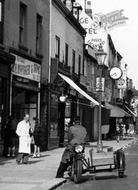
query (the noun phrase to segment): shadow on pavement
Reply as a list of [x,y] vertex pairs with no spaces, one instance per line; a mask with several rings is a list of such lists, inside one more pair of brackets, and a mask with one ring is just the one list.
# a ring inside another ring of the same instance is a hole
[[12,162],[8,161],[1,161],[0,159],[0,165],[10,164]]
[[[111,175],[107,174],[109,175],[104,174],[99,176],[95,175],[93,175],[87,174],[89,175],[81,176],[81,180],[79,184],[92,180],[107,180],[116,179],[120,179],[120,177],[118,177],[118,174],[109,174]],[[70,182],[74,183],[73,180],[72,180],[68,177],[66,177],[67,182],[68,181],[72,181]],[[126,175],[125,174],[123,178],[126,178],[128,176]]]
[[42,160],[38,159],[40,160],[29,160],[28,164],[33,164],[44,161]]

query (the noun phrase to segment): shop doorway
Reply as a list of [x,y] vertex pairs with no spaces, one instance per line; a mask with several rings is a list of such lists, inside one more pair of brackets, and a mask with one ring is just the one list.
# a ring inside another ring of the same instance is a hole
[[25,113],[29,113],[30,117],[30,121],[31,125],[34,125],[34,119],[32,119],[37,117],[38,101],[38,94],[37,92],[26,89],[15,87],[13,87],[12,92],[12,114],[15,119],[16,117],[16,119],[18,122],[22,120],[24,116]]
[[6,94],[6,82],[7,82],[5,78],[1,77],[0,78],[0,140],[1,140],[3,135],[2,135],[4,128],[4,122],[6,122],[6,116],[7,118],[6,113],[6,111],[4,114],[4,112],[6,109],[6,104],[5,106],[6,102],[6,97],[7,99]]

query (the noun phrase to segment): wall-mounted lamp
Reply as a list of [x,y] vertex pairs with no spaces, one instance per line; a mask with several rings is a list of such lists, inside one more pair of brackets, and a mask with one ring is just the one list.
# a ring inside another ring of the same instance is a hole
[[67,95],[63,95],[63,93],[59,98],[60,102],[65,102],[67,97]]

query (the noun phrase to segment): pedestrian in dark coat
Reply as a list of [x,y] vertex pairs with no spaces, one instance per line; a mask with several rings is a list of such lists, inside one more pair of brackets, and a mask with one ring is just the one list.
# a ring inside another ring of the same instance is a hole
[[41,155],[40,154],[41,140],[41,129],[39,120],[36,118],[34,118],[35,122],[34,133],[33,131],[34,143],[34,151],[33,158],[40,157]]
[[5,144],[7,148],[7,152],[6,156],[8,157],[12,156],[10,157],[15,157],[15,148],[17,140],[16,129],[16,125],[17,123],[15,119],[11,116],[10,115],[6,124],[5,133]]
[[68,136],[69,140],[69,142],[63,153],[61,161],[59,167],[57,171],[56,178],[62,178],[64,176],[64,172],[66,171],[68,167],[71,163],[70,161],[73,154],[73,148],[75,144],[80,144],[85,143],[87,133],[85,127],[84,127],[80,124],[80,120],[78,118],[74,121],[74,125],[70,127]]

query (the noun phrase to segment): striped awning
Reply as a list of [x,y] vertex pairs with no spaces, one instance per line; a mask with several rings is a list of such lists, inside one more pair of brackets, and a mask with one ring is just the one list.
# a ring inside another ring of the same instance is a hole
[[137,117],[137,114],[135,113],[131,110],[129,110],[131,109],[127,107],[127,106],[125,106],[126,108],[129,112],[130,113],[135,117]]
[[72,87],[82,95],[89,100],[95,105],[99,105],[99,102],[98,102],[93,98],[89,95],[76,84],[73,80],[66,76],[60,73],[58,73],[61,78],[63,79]]

